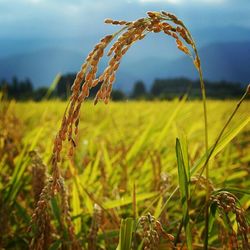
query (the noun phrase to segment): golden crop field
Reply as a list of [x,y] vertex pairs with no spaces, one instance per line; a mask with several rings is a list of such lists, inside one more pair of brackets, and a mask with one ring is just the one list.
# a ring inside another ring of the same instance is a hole
[[[178,169],[175,146],[177,137],[180,141],[184,156],[191,170],[189,208],[190,224],[194,249],[200,249],[203,243],[204,227],[204,212],[206,179],[199,177],[205,153],[202,102],[198,101],[177,100],[166,102],[129,102],[92,105],[91,101],[84,104],[81,111],[79,133],[75,142],[77,146],[74,157],[70,160],[65,149],[61,158],[61,172],[65,179],[64,186],[68,191],[69,214],[64,215],[65,203],[63,196],[46,197],[49,202],[45,208],[46,212],[38,223],[38,229],[28,230],[31,225],[32,215],[40,194],[51,171],[51,154],[53,146],[53,140],[57,132],[67,103],[56,101],[38,103],[32,102],[19,103],[13,102],[1,102],[0,174],[1,214],[0,241],[2,249],[27,249],[35,232],[39,234],[43,228],[46,229],[42,239],[47,245],[44,249],[66,249],[72,240],[77,240],[83,249],[116,249],[119,241],[119,232],[122,227],[129,235],[129,227],[133,228],[134,235],[133,242],[135,248],[142,248],[147,242],[157,249],[172,249],[174,243],[180,247],[185,245],[185,230],[178,231],[182,218],[182,207],[178,185]],[[249,172],[250,152],[249,101],[245,101],[225,132],[211,157],[209,164],[210,173],[209,184],[211,195],[211,212],[209,220],[209,246],[214,246],[210,249],[234,249],[236,243],[240,249],[245,249],[247,239],[241,238],[250,234],[239,230],[248,230],[247,223],[250,218],[249,210],[250,204],[249,196],[250,184]],[[209,145],[211,147],[236,104],[236,101],[208,101],[208,123]],[[76,239],[71,239],[67,217],[69,215],[74,227]],[[68,149],[68,142],[64,147]]]
[[[118,31],[102,38],[88,55],[71,86],[71,94],[67,103],[54,100],[37,103],[9,101],[1,95],[0,118],[0,249],[62,250],[99,249],[135,250],[172,249],[212,249],[240,249],[245,250],[249,249],[250,191],[250,134],[249,85],[240,100],[223,101],[207,100],[200,59],[196,45],[189,31],[181,20],[173,14],[164,11],[158,12],[149,11],[146,17],[131,21],[106,19],[105,23],[123,26]],[[171,101],[145,101],[109,102],[115,77],[122,58],[134,42],[141,40],[150,32],[157,33],[161,32],[175,40],[178,49],[190,57],[199,75],[202,101],[189,100],[186,95]],[[108,65],[101,74],[97,75],[99,63],[111,42],[107,55],[109,58]],[[84,102],[95,86],[99,87],[93,102]],[[56,86],[56,79],[44,98],[45,101]]]

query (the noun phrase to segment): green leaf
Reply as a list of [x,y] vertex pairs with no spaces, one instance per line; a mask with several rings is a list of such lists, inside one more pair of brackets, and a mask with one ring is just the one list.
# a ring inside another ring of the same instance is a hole
[[185,171],[190,168],[186,167],[188,166],[185,167],[185,163],[183,157],[182,151],[179,139],[177,137],[176,142],[176,152],[178,168],[179,183],[181,199],[181,203],[183,216],[183,223],[185,230],[186,236],[187,246],[189,250],[192,250],[192,238],[190,224],[189,219],[190,221],[189,214],[189,185],[188,176],[190,176],[191,175]]
[[57,221],[59,226],[61,227],[62,226],[61,221],[61,213],[60,209],[58,205],[58,203],[56,199],[56,197],[54,197],[51,199],[51,203],[52,211]]
[[217,205],[216,203],[212,203],[210,207],[209,222],[209,235],[212,231],[212,230],[214,223],[216,217]]
[[[81,213],[80,200],[78,188],[75,180],[72,185],[72,206],[71,204],[72,210],[72,216],[76,216],[80,214]],[[78,217],[74,219],[73,222],[75,226],[75,228],[76,234],[80,233],[81,229],[81,219],[82,218]]]
[[135,142],[128,152],[126,156],[126,162],[127,162],[133,158],[140,150],[147,138],[151,128],[152,128],[153,122],[150,122],[149,124],[144,131],[139,137],[139,138],[136,139]]
[[85,176],[85,178],[87,177],[88,179],[86,181],[88,185],[90,185],[95,182],[99,172],[99,167],[98,169],[99,165],[101,156],[102,155],[98,152],[96,156],[95,160],[91,169],[90,175],[89,176]]
[[245,189],[241,189],[233,187],[224,187],[226,188],[222,188],[217,190],[212,193],[215,194],[219,192],[224,191],[235,193],[243,194],[248,195],[250,195],[250,191]]
[[[132,204],[133,200],[131,196],[125,196],[118,200],[105,201],[104,206],[105,209],[109,209],[126,205],[131,204]],[[149,192],[151,193],[136,194],[136,201],[137,203],[144,200],[154,197],[159,193],[156,192]]]
[[61,74],[57,74],[50,86],[48,90],[47,91],[46,95],[44,96],[43,100],[47,100],[51,95],[52,93],[55,89],[59,82],[61,78]]
[[30,162],[30,158],[27,153],[28,152],[34,149],[38,142],[41,136],[44,129],[43,127],[42,127],[35,130],[34,129],[34,134],[32,139],[32,143],[30,146],[28,140],[25,144],[21,152],[17,157],[15,160],[15,168],[12,176],[8,184],[9,188],[5,194],[4,198],[5,202],[9,202],[11,203],[15,201],[16,197],[21,189],[21,188],[23,184],[23,180],[22,178],[24,174],[26,169],[28,166]]
[[55,250],[60,249],[61,245],[61,240],[59,240],[55,241],[50,247],[49,250]]
[[22,219],[23,221],[24,219],[25,223],[29,224],[30,222],[30,218],[29,214],[28,214],[26,209],[20,204],[17,202],[14,203],[14,204],[18,214]]
[[231,175],[227,177],[226,182],[233,181],[234,179],[234,181],[238,179],[239,180],[245,179],[244,178],[244,177],[248,176],[248,172],[245,170],[241,170],[243,171],[239,171],[229,174]]
[[112,165],[108,150],[107,149],[104,143],[102,143],[101,146],[103,154],[105,166],[107,170],[107,173],[112,176]]
[[187,138],[186,137],[183,132],[182,134],[181,132],[181,136],[179,140],[178,138],[181,147],[181,151],[183,160],[183,163],[185,168],[185,172],[187,177],[188,189],[188,194],[190,197],[190,184],[189,186],[191,176],[190,171],[189,159],[188,152]]
[[170,117],[169,116],[165,125],[161,131],[161,132],[157,138],[155,139],[155,143],[154,147],[155,149],[159,149],[162,145],[162,143],[165,139],[170,128],[170,127],[172,124],[177,115],[186,101],[187,97],[187,95],[185,95],[181,101],[177,103],[176,102],[175,108],[171,114]]
[[158,201],[154,212],[154,217],[156,217],[156,218],[160,215],[161,211],[162,201],[163,203],[163,197],[161,196]]
[[120,250],[130,250],[131,248],[132,238],[134,230],[134,219],[132,218],[126,218],[125,220],[123,219],[122,218],[121,225],[119,239],[119,243],[117,248],[115,249]]
[[[235,127],[228,131],[222,138],[215,148],[214,151],[211,156],[210,159],[214,158],[220,151],[224,149],[233,138],[238,135],[238,134],[250,121],[250,117],[248,117],[248,118],[241,122]],[[207,153],[203,153],[205,154],[197,161],[196,162],[191,169],[191,174],[194,174],[205,162],[207,157]],[[209,148],[208,152],[209,154],[212,150],[214,146],[213,146]]]

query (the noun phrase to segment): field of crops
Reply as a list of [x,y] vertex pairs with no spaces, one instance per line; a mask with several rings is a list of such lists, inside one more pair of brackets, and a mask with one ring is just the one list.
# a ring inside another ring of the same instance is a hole
[[[72,142],[63,144],[60,162],[60,168],[63,178],[60,183],[63,189],[52,195],[45,190],[52,181],[50,176],[53,141],[58,131],[66,106],[64,102],[54,101],[38,103],[31,102],[19,103],[1,101],[0,123],[0,249],[41,249],[131,249],[187,249],[202,249],[204,238],[204,226],[206,187],[210,189],[209,230],[208,249],[248,249],[250,210],[250,182],[249,173],[250,153],[249,100],[243,103],[226,130],[211,156],[209,164],[209,183],[199,175],[206,158],[204,140],[204,128],[202,104],[200,101],[188,101],[184,100],[177,100],[166,102],[135,102],[111,103],[107,106],[101,103],[95,106],[89,102],[85,103],[81,110],[79,131],[74,143],[76,147],[74,157],[68,157],[67,152]],[[213,145],[219,133],[236,105],[236,101],[208,101],[208,125],[209,147]]]

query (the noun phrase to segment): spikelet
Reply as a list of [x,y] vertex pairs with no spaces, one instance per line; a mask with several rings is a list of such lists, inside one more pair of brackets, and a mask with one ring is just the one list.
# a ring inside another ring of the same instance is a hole
[[[54,142],[52,160],[52,179],[45,186],[40,197],[34,218],[47,217],[40,208],[41,204],[45,204],[46,208],[49,200],[57,194],[61,196],[64,217],[71,241],[75,249],[79,248],[74,233],[74,228],[69,215],[69,210],[67,198],[68,194],[59,167],[61,160],[61,154],[64,142],[68,139],[69,145],[68,157],[72,158],[74,154],[74,150],[76,146],[75,139],[78,133],[78,129],[80,117],[80,112],[82,104],[89,95],[91,90],[94,86],[99,85],[100,87],[94,99],[94,104],[101,100],[106,104],[109,102],[117,70],[119,69],[120,63],[123,57],[134,43],[144,38],[150,32],[156,33],[163,32],[176,40],[178,49],[191,56],[198,70],[200,71],[200,63],[197,51],[195,45],[189,32],[186,28],[182,21],[178,19],[175,15],[165,12],[148,12],[147,17],[138,19],[132,22],[114,20],[110,19],[106,19],[104,23],[116,25],[122,25],[122,27],[118,32],[104,37],[94,46],[93,50],[89,53],[77,74],[71,89],[72,91],[69,103],[63,116],[60,128],[55,138]],[[108,65],[98,78],[97,73],[100,60],[104,56],[106,47],[115,39],[113,38],[117,38],[107,54],[110,58]],[[158,246],[158,234],[157,230],[153,229],[148,236],[145,233],[145,237],[153,237],[154,244]],[[188,48],[189,44],[195,54],[195,58],[193,58],[190,49]],[[37,218],[35,222],[40,222]],[[149,216],[152,220],[156,221]]]
[[[67,189],[64,183],[64,180],[58,171],[59,176],[56,182],[56,191],[55,188],[55,177],[48,177],[46,183],[42,182],[43,177],[45,180],[44,166],[41,160],[36,153],[32,151],[30,154],[31,158],[32,156],[33,168],[36,167],[34,178],[35,177],[34,181],[37,180],[34,187],[35,199],[38,200],[36,207],[32,216],[31,227],[30,226],[29,231],[33,228],[34,233],[34,237],[30,243],[30,249],[38,250],[43,249],[48,249],[51,241],[51,230],[52,228],[50,222],[50,201],[58,192],[61,197],[62,212],[62,216],[60,219],[65,225],[65,230],[67,231],[70,241],[70,246],[73,249],[80,250],[81,248],[75,236],[73,223],[72,223],[69,210]],[[62,242],[66,240],[63,238]],[[40,166],[40,170],[37,166]],[[36,179],[40,177],[40,180]]]
[[106,19],[103,21],[107,24],[118,25],[127,25],[128,22],[123,20],[118,20]]
[[193,62],[194,62],[194,64],[197,70],[201,69],[200,68],[200,61],[199,57],[196,56]]
[[89,250],[93,250],[97,249],[96,245],[97,239],[97,235],[99,228],[101,224],[102,218],[102,211],[99,205],[98,204],[94,204],[94,209],[91,226],[90,231],[88,237],[88,248]]
[[150,250],[159,249],[160,238],[162,237],[168,241],[168,244],[169,242],[172,248],[173,246],[174,236],[165,232],[160,222],[153,217],[149,212],[147,216],[143,216],[139,219],[138,223],[140,227],[141,225],[142,230],[143,248],[145,250]]
[[30,151],[29,154],[31,158],[32,168],[32,187],[34,195],[34,201],[36,205],[39,200],[40,195],[45,185],[46,177],[46,167],[39,156],[35,151]]
[[[30,250],[37,250],[48,249],[50,244],[50,240],[51,228],[50,219],[49,208],[50,204],[49,203],[51,199],[52,195],[52,190],[53,180],[51,177],[47,179],[47,183],[41,192],[39,200],[32,216],[32,219],[31,224],[34,228],[35,235],[30,243]],[[31,227],[28,229],[31,230]]]
[[206,181],[208,180],[203,176],[195,176],[191,177],[191,182],[196,184],[203,189],[206,189],[208,185],[210,192],[214,191],[214,189],[215,189],[213,184],[210,180]]
[[[228,219],[226,219],[230,222],[228,215],[230,212],[234,214],[235,214],[236,220],[238,227],[238,233],[241,237],[242,245],[242,249],[250,249],[250,246],[248,240],[248,236],[249,230],[250,228],[245,215],[243,208],[240,207],[237,203],[238,203],[237,199],[234,195],[230,193],[225,191],[221,191],[216,194],[211,196],[210,200],[212,204],[216,204],[220,212],[221,216],[225,215]],[[229,234],[229,238],[228,247],[231,249],[238,249],[238,240],[237,235],[231,225],[231,231],[227,233]]]
[[247,91],[245,91],[249,94],[247,95],[250,95],[250,84],[248,84],[247,89]]
[[81,250],[81,247],[77,239],[76,238],[74,228],[70,215],[68,199],[68,193],[67,188],[65,185],[64,180],[61,176],[60,181],[60,191],[62,202],[62,210],[63,218],[62,218],[66,224],[67,228],[68,235],[71,242],[71,244],[72,250]]
[[[65,139],[65,133],[67,133],[68,141],[71,141],[73,134],[73,126],[75,126],[74,133],[77,136],[78,128],[77,130],[78,124],[74,125],[75,121],[79,120],[79,116],[82,102],[89,96],[90,89],[98,84],[101,86],[95,97],[94,104],[97,104],[101,99],[105,104],[109,101],[116,73],[118,69],[123,56],[124,56],[133,43],[144,38],[148,32],[155,32],[153,33],[163,32],[176,40],[178,48],[183,52],[191,56],[191,53],[188,47],[180,40],[182,39],[187,45],[191,45],[195,50],[196,58],[194,59],[194,63],[199,71],[200,69],[200,64],[195,45],[191,37],[189,32],[181,21],[173,14],[162,11],[163,12],[148,12],[147,17],[138,19],[133,22],[129,22],[122,20],[105,19],[105,23],[115,25],[123,25],[124,27],[116,33],[104,37],[100,41],[88,55],[79,72],[77,73],[76,78],[72,87],[72,93],[68,110],[65,114],[66,121],[60,132],[62,135],[61,137],[63,142]],[[115,37],[118,37],[111,47],[107,54],[110,58],[107,68],[100,75],[97,79],[96,74],[100,60],[104,56],[104,51],[107,46]],[[60,162],[60,151],[58,148],[55,155],[56,160],[54,162]],[[74,152],[74,146],[72,143],[69,150],[69,157],[72,157]],[[57,172],[56,166],[54,166],[55,172]],[[85,83],[81,85],[82,81]],[[58,174],[54,176],[58,177]]]

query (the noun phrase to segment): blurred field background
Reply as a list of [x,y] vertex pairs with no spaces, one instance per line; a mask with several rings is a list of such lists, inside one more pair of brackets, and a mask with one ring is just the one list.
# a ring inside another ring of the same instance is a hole
[[[69,198],[71,214],[77,235],[83,247],[90,242],[89,237],[95,204],[102,208],[102,221],[98,226],[100,232],[96,235],[95,246],[99,249],[115,249],[118,241],[120,219],[136,216],[138,218],[150,212],[151,216],[159,217],[164,204],[178,184],[178,177],[175,148],[175,141],[177,137],[187,140],[189,157],[191,166],[200,165],[204,151],[203,139],[204,135],[202,106],[200,101],[188,101],[176,99],[172,101],[156,102],[113,102],[108,105],[100,104],[94,107],[92,102],[85,103],[82,110],[76,154],[71,162],[65,153],[62,160],[62,170],[70,194]],[[41,164],[29,151],[35,151],[35,155],[47,166],[43,171],[50,172],[50,160],[54,138],[67,103],[59,101],[46,101],[38,103],[33,102],[17,103],[13,101],[9,103],[1,102],[1,129],[0,160],[1,175],[0,179],[1,207],[1,233],[0,241],[3,249],[27,249],[32,236],[27,231],[35,205],[37,185],[39,190],[39,179],[36,172]],[[250,188],[249,173],[250,151],[249,101],[245,101],[241,107],[235,118],[227,130],[210,162],[210,170],[211,184],[216,189],[232,190],[238,197],[241,205],[246,211],[247,220],[249,220],[249,192]],[[208,101],[209,145],[211,146],[236,103],[235,101]],[[191,221],[200,220],[194,227],[195,234],[193,236],[197,249],[201,246],[203,226],[202,217],[204,201],[204,184],[201,183],[192,202],[190,213]],[[179,194],[175,193],[167,204],[166,210],[161,217],[165,230],[169,233],[175,234],[182,215]],[[60,214],[52,203],[53,232],[51,236],[54,242],[50,249],[59,249],[63,241],[60,237]],[[217,235],[225,235],[225,230],[220,231],[219,226],[214,226],[208,244],[219,247],[222,243],[218,240]],[[134,184],[136,195],[136,215],[134,215],[133,200]],[[194,183],[199,171],[195,171],[192,176]],[[230,214],[230,218],[234,221],[234,217]],[[161,247],[166,247],[166,241]]]

